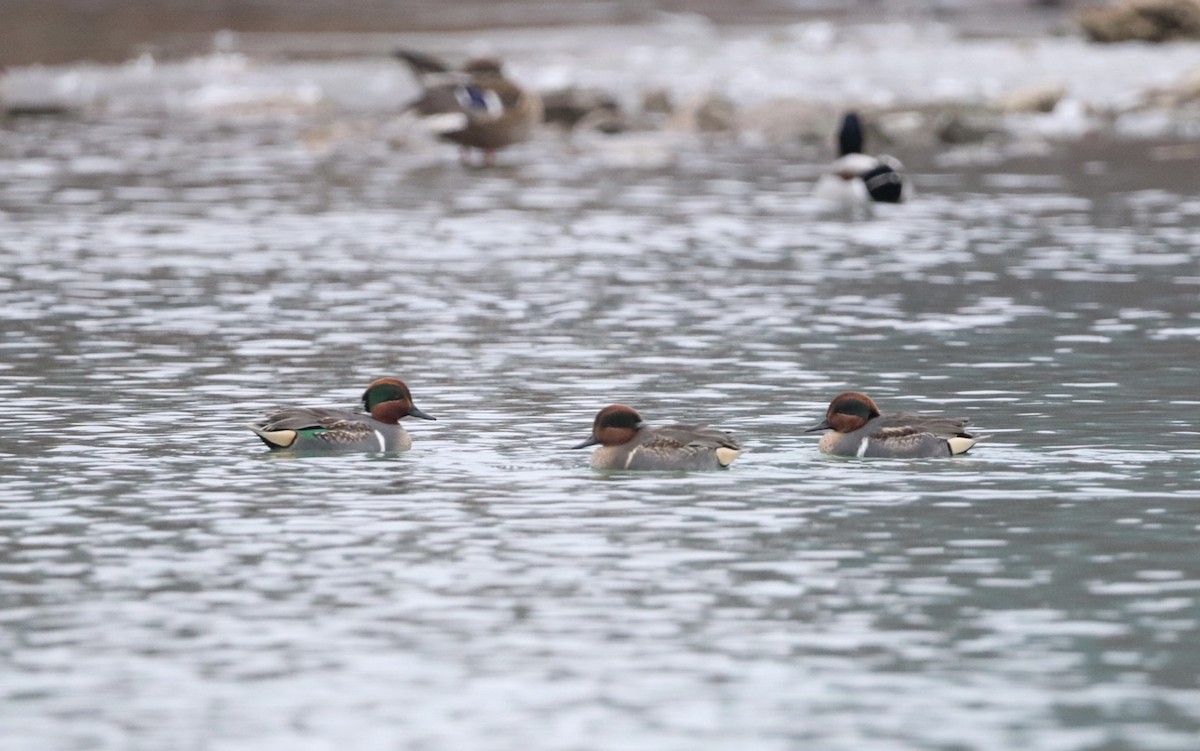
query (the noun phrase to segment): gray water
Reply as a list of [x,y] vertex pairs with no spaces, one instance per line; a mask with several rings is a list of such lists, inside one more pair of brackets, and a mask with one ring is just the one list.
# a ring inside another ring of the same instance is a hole
[[[267,110],[250,116],[207,117],[155,112],[9,121],[0,132],[0,393],[7,412],[0,453],[0,729],[3,749],[463,749],[1194,750],[1200,742],[1198,360],[1200,356],[1200,209],[1191,144],[1087,140],[1024,156],[955,159],[908,153],[920,199],[858,220],[832,214],[809,196],[823,151],[726,137],[659,137],[644,151],[567,144],[550,135],[506,153],[496,169],[461,168],[451,147],[409,148],[355,119]],[[386,374],[404,378],[433,422],[414,421],[411,453],[294,459],[270,454],[242,425],[278,403],[353,406],[367,381]],[[987,439],[965,458],[942,461],[847,461],[820,456],[807,428],[839,390],[866,390],[885,408],[965,415]],[[575,450],[602,405],[633,403],[649,421],[705,420],[738,433],[751,450],[728,472],[645,475],[594,472]]]

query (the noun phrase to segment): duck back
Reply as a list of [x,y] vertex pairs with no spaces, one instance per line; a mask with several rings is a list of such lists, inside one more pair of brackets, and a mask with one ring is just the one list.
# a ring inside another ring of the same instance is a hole
[[727,466],[739,456],[743,449],[739,441],[729,433],[703,425],[667,425],[642,429],[633,440],[620,445],[600,447],[593,455],[593,467],[639,470],[697,470],[716,469]]

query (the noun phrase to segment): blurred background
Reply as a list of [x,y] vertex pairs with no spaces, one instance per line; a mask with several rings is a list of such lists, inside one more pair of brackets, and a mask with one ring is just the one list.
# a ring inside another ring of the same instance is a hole
[[4,0],[4,23],[0,25],[0,64],[17,65],[88,60],[114,62],[149,51],[168,56],[193,53],[199,43],[194,37],[224,29],[247,32],[390,32],[476,30],[483,28],[575,24],[633,24],[652,20],[664,14],[692,13],[719,23],[762,23],[796,21],[818,17],[845,20],[940,18],[981,33],[1068,27],[1074,10],[1102,4],[1102,0],[748,0],[733,3],[720,0],[457,0],[347,0],[340,2],[316,0]]

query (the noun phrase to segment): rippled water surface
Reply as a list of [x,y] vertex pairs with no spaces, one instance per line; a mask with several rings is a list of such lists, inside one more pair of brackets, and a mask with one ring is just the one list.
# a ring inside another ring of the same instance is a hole
[[[806,147],[662,134],[568,143],[549,135],[506,154],[496,169],[461,168],[449,147],[410,148],[378,122],[267,107],[254,114],[155,112],[9,121],[0,132],[0,393],[8,415],[0,445],[0,719],[6,751],[57,749],[873,749],[1195,749],[1199,737],[1200,461],[1196,364],[1200,358],[1200,211],[1192,146],[1093,139],[994,158],[908,154],[920,200],[855,219],[831,214],[809,195],[824,152]],[[402,376],[435,422],[414,422],[411,453],[298,459],[270,455],[242,425],[277,403],[354,405],[365,383],[381,374]],[[727,473],[647,475],[597,473],[569,446],[584,438],[599,406],[630,402],[651,422],[700,418],[737,432],[751,450]],[[844,461],[819,456],[811,426],[834,393],[860,388],[887,408],[963,414],[990,439],[955,461]]]

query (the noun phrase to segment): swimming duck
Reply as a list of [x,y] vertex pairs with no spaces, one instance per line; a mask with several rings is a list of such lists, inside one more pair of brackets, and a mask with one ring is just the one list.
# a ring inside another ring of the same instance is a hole
[[654,427],[646,425],[637,411],[625,405],[615,404],[606,407],[597,413],[590,438],[571,448],[578,449],[598,444],[602,446],[592,454],[591,466],[600,469],[659,470],[717,469],[728,466],[742,453],[742,445],[732,434],[700,424],[691,425],[677,424]]
[[285,408],[268,415],[261,423],[247,426],[272,450],[289,449],[302,452],[365,451],[402,451],[411,448],[412,438],[398,422],[406,415],[428,420],[436,419],[415,407],[408,387],[400,380],[393,378],[381,378],[372,382],[362,395],[363,413],[337,409],[297,407]]
[[528,139],[543,116],[543,105],[538,94],[522,88],[504,76],[501,63],[494,58],[479,58],[468,61],[461,71],[453,71],[436,58],[415,51],[399,50],[393,54],[410,67],[423,89],[421,96],[406,107],[421,115],[425,125],[442,139],[459,144],[462,148],[461,156],[464,163],[468,160],[470,148],[483,150],[485,165],[494,163],[496,150]]
[[834,398],[828,408],[825,419],[804,432],[831,431],[821,437],[819,448],[821,452],[842,456],[907,458],[950,456],[965,453],[980,439],[966,432],[967,419],[900,413],[882,414],[871,398],[860,392],[845,392]]
[[875,157],[863,153],[864,135],[861,119],[855,112],[844,114],[838,136],[839,158],[833,162],[827,173],[819,178],[815,191],[816,196],[841,203],[856,202],[868,202],[899,203],[911,198],[911,181],[905,173],[903,165],[893,157],[885,155]]

